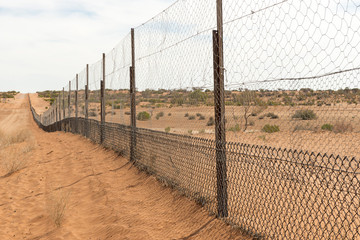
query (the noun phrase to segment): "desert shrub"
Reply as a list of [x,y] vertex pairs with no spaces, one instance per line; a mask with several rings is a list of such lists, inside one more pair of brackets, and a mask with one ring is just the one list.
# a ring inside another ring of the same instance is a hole
[[259,116],[258,120],[259,119],[260,120],[264,119],[264,117],[266,116],[263,115]]
[[323,125],[322,125],[321,129],[324,130],[328,131],[332,131],[334,127],[333,125],[329,124],[325,124]]
[[131,112],[125,112],[125,115],[131,115]]
[[294,118],[298,118],[304,120],[311,120],[316,119],[316,115],[313,110],[309,110],[308,109],[304,110],[297,110],[293,116],[291,117]]
[[266,124],[262,129],[262,131],[269,133],[279,132],[280,130],[278,125],[272,125]]
[[271,119],[275,119],[279,118],[279,116],[271,112],[270,112],[266,114],[266,117],[269,117]]
[[251,115],[252,116],[256,116],[259,115],[255,112],[252,112]]
[[199,117],[202,115],[200,113],[196,113],[196,116]]
[[170,127],[166,127],[165,130],[166,133],[169,133],[171,129]]
[[199,116],[199,120],[205,120],[205,116],[201,115]]
[[294,128],[293,132],[294,130],[294,132],[299,131],[314,131],[314,130],[311,126],[307,125],[308,126],[300,125],[296,125]]
[[140,111],[137,115],[137,120],[142,121],[146,121],[150,119],[151,117],[149,113],[145,111],[141,112]]
[[92,111],[90,111],[89,114],[90,117],[96,117],[98,114],[96,112]]
[[229,128],[229,131],[238,132],[242,129],[240,128],[239,124],[237,124],[233,127]]
[[194,120],[196,118],[195,115],[190,115],[189,117],[188,115],[188,120]]
[[157,113],[156,118],[158,121],[159,118],[164,116],[164,112],[159,112],[160,113]]
[[349,123],[339,122],[341,123],[336,123],[334,126],[333,130],[335,133],[339,133],[352,132],[353,130],[353,128],[351,124]]
[[171,116],[173,114],[169,113],[168,112],[168,116]]
[[192,135],[192,130],[188,130],[188,134]]
[[187,113],[183,116],[185,117],[189,117],[189,113]]
[[201,129],[199,132],[200,134],[204,134],[205,133],[205,129]]
[[254,121],[250,121],[249,124],[249,126],[254,126],[255,124],[255,122]]
[[213,117],[210,117],[207,123],[207,126],[211,126],[215,125],[215,122]]

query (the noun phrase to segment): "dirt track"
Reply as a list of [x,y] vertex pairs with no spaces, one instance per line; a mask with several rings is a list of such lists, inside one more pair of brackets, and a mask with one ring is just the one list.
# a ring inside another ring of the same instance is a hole
[[[45,133],[36,126],[31,117],[26,95],[18,95],[15,101],[0,105],[0,130],[10,133],[22,128],[30,131],[34,142],[34,147],[26,161],[25,168],[7,177],[0,177],[0,239],[249,239],[224,223],[208,215],[206,211],[195,203],[172,190],[164,187],[152,177],[140,172],[129,164],[127,160],[117,156],[114,152],[105,150],[82,137],[63,132]],[[60,226],[56,226],[52,217],[53,207],[56,201],[66,203],[64,218]],[[7,156],[1,156],[1,161],[5,161]],[[0,176],[6,174],[0,169]],[[40,100],[33,98],[35,102]]]

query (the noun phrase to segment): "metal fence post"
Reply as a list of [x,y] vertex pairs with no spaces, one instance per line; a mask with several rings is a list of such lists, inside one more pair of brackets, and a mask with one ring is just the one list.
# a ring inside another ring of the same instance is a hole
[[213,53],[214,75],[214,96],[215,118],[216,159],[217,183],[217,192],[218,214],[220,218],[228,216],[228,205],[227,182],[226,150],[225,118],[224,83],[224,72],[223,49],[223,23],[222,4],[222,0],[217,0],[217,31],[213,31]]
[[75,115],[76,121],[75,132],[78,133],[78,74],[76,74],[76,83],[75,98]]
[[68,116],[70,119],[71,115],[71,102],[70,104],[71,98],[71,81],[69,81],[69,86],[68,101]]
[[63,112],[63,119],[65,119],[66,118],[65,113],[65,93],[64,88],[63,86],[62,95],[63,95],[62,99],[62,103],[63,109],[62,108]]
[[132,27],[131,32],[131,47],[132,65],[130,68],[130,92],[131,112],[131,129],[130,150],[130,160],[131,162],[135,162],[136,136],[136,96],[135,75],[135,45],[134,41],[135,41],[134,33],[134,29]]
[[55,123],[59,122],[58,121],[58,104],[56,101],[55,112]]
[[87,63],[86,68],[86,77],[85,94],[85,136],[88,137],[89,124],[88,121],[88,100],[89,92],[88,94],[89,84],[89,66]]
[[102,74],[101,89],[101,134],[100,132],[101,138],[101,142],[102,144],[104,140],[104,136],[105,118],[105,110],[106,112],[105,105],[105,53],[103,53],[102,58],[102,66],[103,70]]
[[58,116],[60,122],[61,120],[61,96],[59,91],[59,93],[57,102],[58,104]]

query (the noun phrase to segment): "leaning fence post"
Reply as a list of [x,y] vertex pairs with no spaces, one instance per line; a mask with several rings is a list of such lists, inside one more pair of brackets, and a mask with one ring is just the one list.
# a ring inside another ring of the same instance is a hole
[[105,82],[105,53],[103,53],[102,60],[102,68],[103,72],[102,73],[101,90],[101,131],[100,136],[101,134],[101,138],[100,140],[102,144],[104,140],[104,136],[105,118]]
[[134,30],[132,27],[131,32],[131,47],[132,65],[130,68],[130,92],[131,112],[131,130],[130,149],[130,160],[131,162],[135,162],[136,136],[136,96],[135,75],[135,57]]
[[77,134],[78,130],[78,74],[76,74],[76,83],[75,98],[75,114],[76,122],[75,131]]
[[215,119],[216,159],[217,183],[217,192],[218,214],[219,217],[228,217],[228,209],[227,178],[226,155],[226,145],[225,122],[225,114],[224,91],[224,72],[223,49],[223,23],[222,0],[217,0],[217,31],[213,31],[213,54],[214,76],[214,97]]

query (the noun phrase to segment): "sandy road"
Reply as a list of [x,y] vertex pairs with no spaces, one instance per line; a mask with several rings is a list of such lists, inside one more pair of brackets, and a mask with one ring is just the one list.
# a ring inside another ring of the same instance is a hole
[[[114,152],[106,150],[79,136],[61,132],[47,133],[39,129],[32,120],[25,95],[18,95],[15,101],[0,106],[0,125],[3,131],[14,131],[20,128],[24,128],[31,132],[35,146],[26,161],[25,168],[8,177],[0,177],[0,239],[249,239],[222,222],[212,217],[202,208],[173,190],[164,187],[152,177],[140,172],[129,164],[127,160],[117,156]],[[54,207],[58,204],[65,206],[64,217],[60,226],[55,226],[54,215]],[[7,156],[2,156],[2,162]]]

